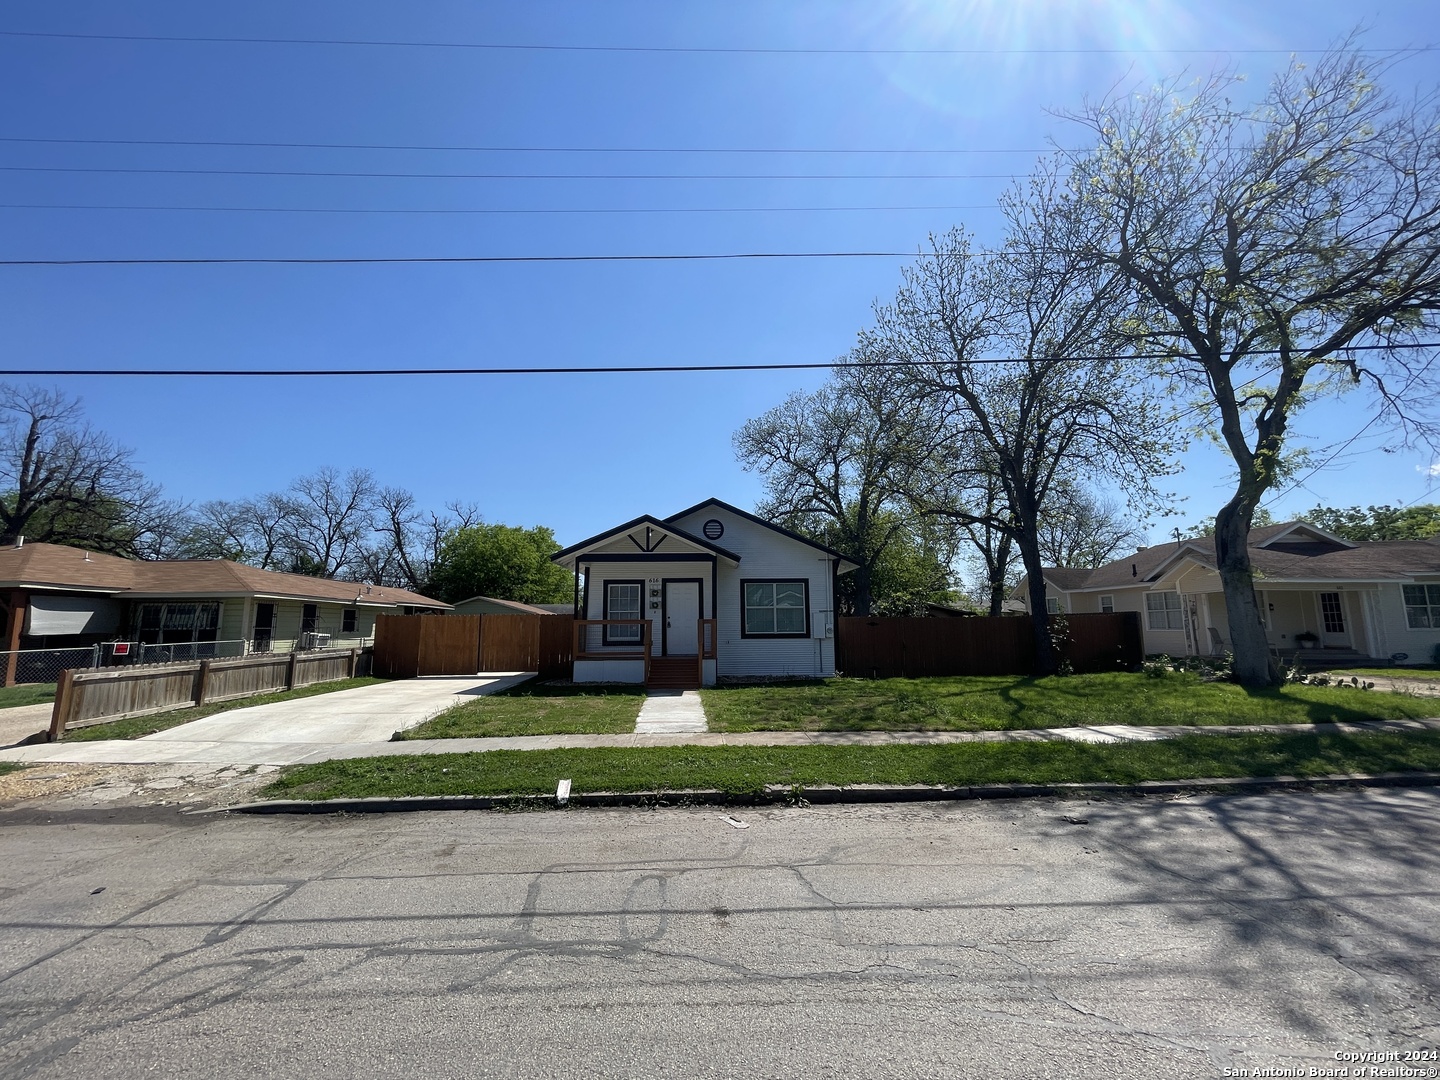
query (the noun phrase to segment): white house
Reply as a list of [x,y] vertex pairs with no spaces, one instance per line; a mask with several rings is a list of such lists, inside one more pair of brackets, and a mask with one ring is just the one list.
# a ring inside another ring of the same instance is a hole
[[718,677],[788,676],[825,677],[835,674],[835,593],[837,576],[858,568],[840,553],[715,498],[665,518],[643,515],[558,552],[552,559],[577,573],[575,681],[580,682],[632,682],[671,687],[713,685]]
[[[1440,537],[1423,541],[1350,542],[1305,522],[1291,522],[1251,530],[1250,547],[1257,596],[1271,647],[1284,653],[1317,648],[1316,659],[1348,661],[1358,657],[1412,664],[1430,663],[1440,642]],[[1073,612],[1140,611],[1146,652],[1179,655],[1217,654],[1230,648],[1228,620],[1211,537],[1146,548],[1096,569],[1046,568],[1047,607]],[[1028,601],[1023,586],[1016,593]]]

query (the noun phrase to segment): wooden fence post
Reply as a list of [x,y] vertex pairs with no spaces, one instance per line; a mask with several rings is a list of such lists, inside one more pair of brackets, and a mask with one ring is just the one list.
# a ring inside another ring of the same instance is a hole
[[211,661],[207,659],[201,661],[197,678],[196,695],[196,705],[204,705],[208,687]]
[[349,651],[348,672],[347,678],[355,678],[358,662],[359,650],[352,647]]
[[69,716],[74,674],[72,670],[66,669],[61,672],[57,681],[57,689],[47,741],[57,741],[63,737]]
[[289,655],[286,678],[286,689],[290,690],[295,688],[295,683],[299,653],[293,649]]

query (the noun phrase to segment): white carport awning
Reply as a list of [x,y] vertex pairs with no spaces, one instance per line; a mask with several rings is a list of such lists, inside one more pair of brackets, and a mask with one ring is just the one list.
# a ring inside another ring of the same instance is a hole
[[31,595],[26,612],[25,634],[32,636],[59,636],[85,634],[112,634],[118,631],[120,623],[120,605],[118,601],[102,597]]

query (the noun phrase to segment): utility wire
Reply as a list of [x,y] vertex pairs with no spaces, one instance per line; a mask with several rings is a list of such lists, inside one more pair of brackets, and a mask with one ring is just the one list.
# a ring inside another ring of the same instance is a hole
[[352,178],[572,180],[787,180],[926,179],[949,180],[990,179],[1018,179],[1020,174],[1008,173],[997,174],[793,173],[778,174],[726,173],[703,174],[680,173],[623,174],[617,173],[454,173],[223,169],[0,166],[0,171],[15,172],[102,174],[271,176],[296,177]]
[[810,147],[789,148],[729,147],[692,147],[440,145],[296,142],[153,139],[57,138],[0,136],[0,143],[83,145],[311,149],[500,153],[643,154],[835,155],[923,155],[930,154],[1025,155],[1055,153],[1054,149],[942,148],[832,148]]
[[[76,369],[32,368],[0,370],[0,377],[43,376],[204,377],[328,377],[471,375],[559,375],[721,372],[836,369],[895,369],[925,367],[954,368],[954,362],[891,359],[885,360],[845,362],[788,362],[741,364],[581,366],[564,367],[283,369],[175,369],[153,368]],[[980,357],[964,361],[965,366],[1055,362],[1116,362],[1189,359],[1193,357],[1167,352],[1033,358]],[[1374,351],[1392,348],[1388,345],[1352,346],[1349,351]],[[1440,341],[1411,344],[1408,348],[1440,349]],[[1282,349],[1255,350],[1253,356],[1278,355]],[[1208,409],[1209,403],[1200,403],[1177,414]]]
[[[1119,48],[1075,47],[1043,48],[874,48],[642,46],[630,45],[576,45],[316,38],[249,37],[76,33],[2,30],[0,36],[43,39],[218,44],[263,44],[442,49],[526,52],[747,55],[883,55],[957,56],[1012,55],[1287,55],[1297,52],[1323,52],[1328,46],[1313,50],[1269,48]],[[1390,49],[1370,49],[1366,53],[1421,53],[1435,51],[1436,45]]]
[[484,209],[464,208],[372,208],[217,206],[174,206],[107,204],[0,204],[0,209],[208,212],[332,214],[544,215],[661,214],[667,213],[688,214],[856,212],[909,212],[995,209],[994,204],[949,205],[873,206],[708,207],[584,208],[495,208]]
[[917,252],[851,251],[829,252],[773,252],[686,254],[510,256],[303,258],[161,258],[0,260],[0,266],[126,266],[149,265],[353,265],[543,263],[718,261],[893,257],[913,258]]

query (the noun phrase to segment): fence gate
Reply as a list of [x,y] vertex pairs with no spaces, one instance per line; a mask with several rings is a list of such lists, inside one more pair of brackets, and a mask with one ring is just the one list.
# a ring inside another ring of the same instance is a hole
[[522,614],[489,614],[482,616],[483,621],[480,632],[480,671],[539,671],[539,642],[541,621],[549,616]]

